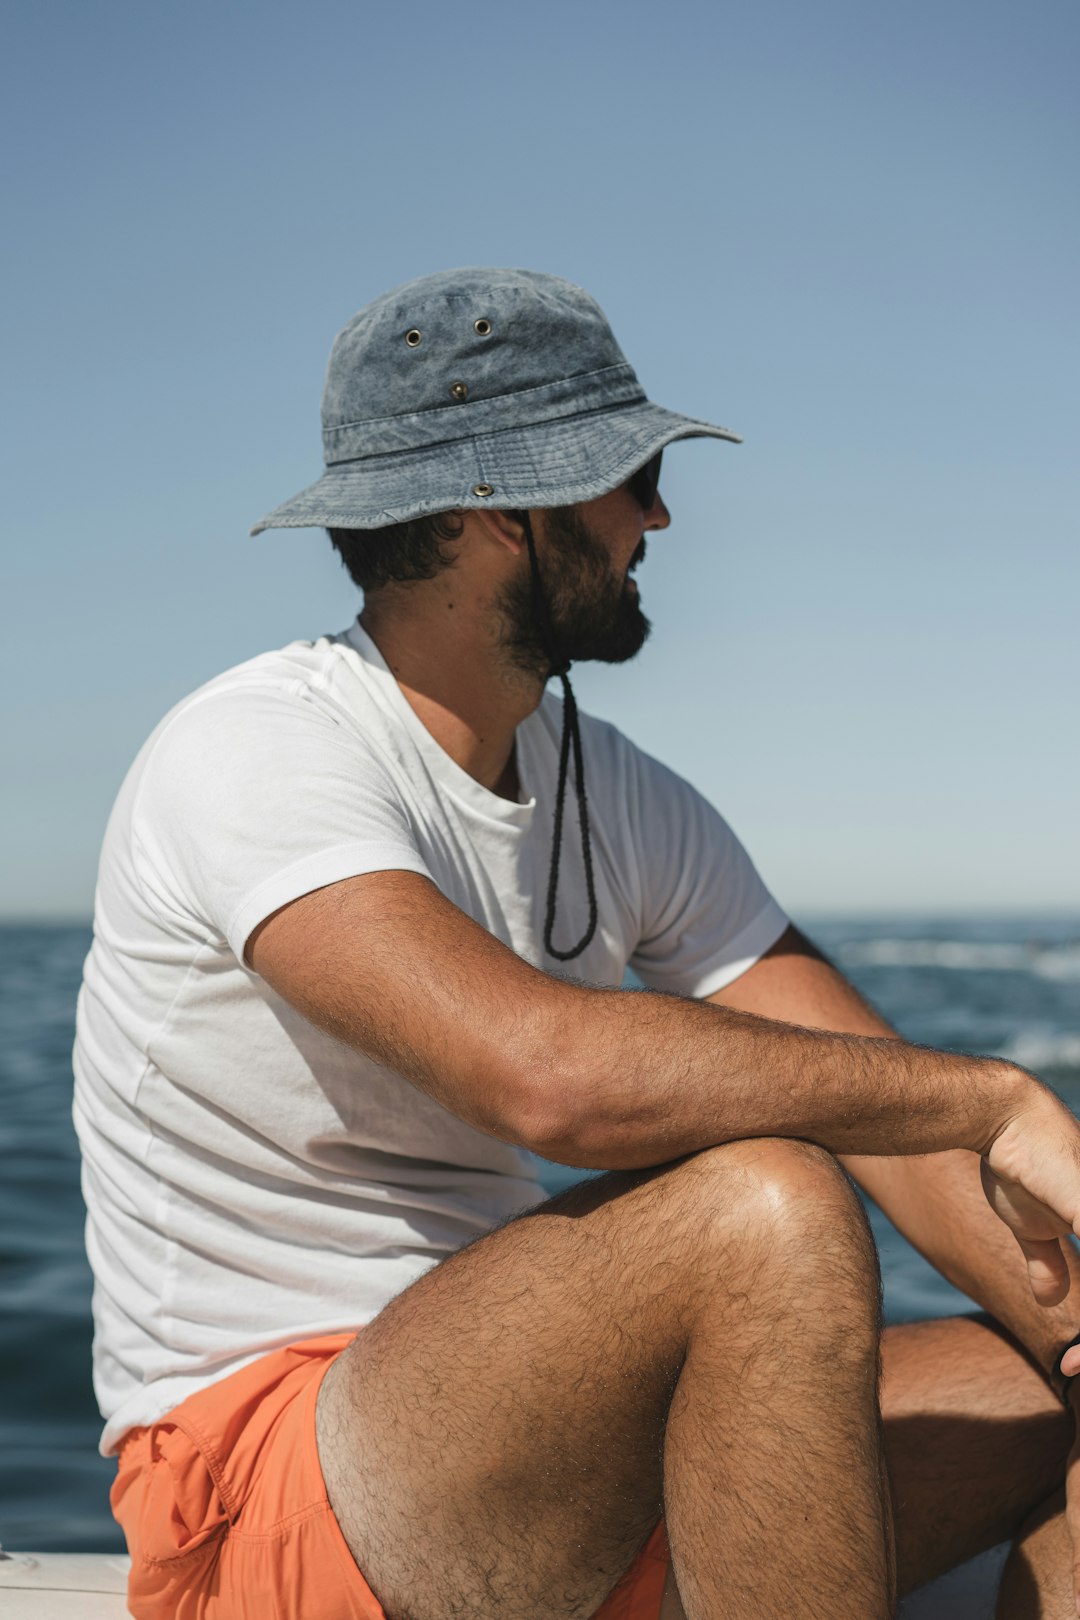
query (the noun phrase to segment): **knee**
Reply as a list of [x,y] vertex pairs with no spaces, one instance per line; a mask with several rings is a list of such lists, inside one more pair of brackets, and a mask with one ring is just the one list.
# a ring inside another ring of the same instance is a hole
[[766,1219],[771,1226],[783,1230],[792,1226],[805,1234],[806,1228],[827,1219],[862,1229],[864,1222],[863,1209],[850,1179],[832,1154],[814,1144],[795,1139],[767,1138],[728,1144],[709,1153],[726,1156],[726,1168],[734,1172],[750,1216]]
[[805,1277],[806,1270],[824,1265],[837,1275],[842,1269],[862,1288],[868,1280],[877,1283],[877,1256],[866,1215],[855,1188],[835,1158],[823,1148],[795,1139],[761,1138],[726,1144],[692,1156],[677,1168],[682,1180],[682,1197],[704,1235],[718,1239],[728,1259],[741,1252],[751,1265],[782,1265]]

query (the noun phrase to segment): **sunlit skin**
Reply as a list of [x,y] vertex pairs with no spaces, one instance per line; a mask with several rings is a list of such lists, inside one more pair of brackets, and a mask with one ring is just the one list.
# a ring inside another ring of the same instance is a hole
[[[517,800],[518,787],[513,751],[516,728],[541,702],[545,686],[542,675],[523,672],[502,644],[498,603],[510,580],[524,576],[529,566],[523,526],[510,513],[480,510],[461,513],[463,526],[453,565],[431,579],[382,589],[366,602],[360,622],[377,644],[415,713],[449,756],[478,782],[504,797]],[[595,539],[608,550],[613,579],[636,596],[639,587],[629,574],[644,535],[668,528],[671,516],[659,493],[650,511],[645,512],[624,485],[576,509]],[[531,515],[538,551],[543,555],[547,514],[540,510]]]
[[[735,1620],[764,1611],[741,1603],[738,1575],[769,1592],[767,1612],[885,1617],[891,1611],[891,1533],[864,1350],[843,1371],[842,1354],[865,1334],[874,1278],[862,1269],[856,1205],[842,1198],[831,1159],[802,1153],[805,1140],[828,1147],[946,1277],[983,1304],[1030,1352],[987,1323],[965,1319],[888,1329],[883,1340],[884,1456],[895,1514],[896,1567],[902,1592],[1017,1531],[1061,1480],[1073,1426],[1040,1373],[1075,1330],[1080,1267],[1069,1251],[1073,1290],[1055,1236],[1073,1224],[1072,1122],[1043,1119],[1061,1105],[1028,1093],[991,1149],[1001,1175],[990,1183],[998,1222],[979,1183],[986,1101],[1018,1083],[998,1065],[909,1049],[793,928],[708,1005],[584,988],[537,971],[463,916],[417,873],[366,874],[298,899],[259,926],[248,945],[252,967],[312,1021],[419,1083],[460,1118],[563,1161],[632,1172],[619,1195],[578,1194],[572,1222],[553,1214],[492,1233],[403,1293],[333,1366],[320,1395],[318,1445],[330,1500],[360,1567],[397,1600],[392,1612],[442,1611],[447,1569],[468,1592],[487,1593],[492,1571],[542,1582],[544,1564],[600,1594],[595,1552],[576,1560],[579,1528],[563,1511],[600,1438],[618,1505],[589,1494],[609,1534],[627,1534],[620,1568],[635,1550],[624,1503],[640,1515],[658,1498],[667,1352],[685,1398],[667,1424],[663,1487],[670,1522],[683,1537],[679,1589],[670,1577],[660,1620],[728,1614]],[[464,512],[453,564],[431,580],[371,592],[361,617],[428,733],[479,784],[515,800],[514,731],[542,700],[546,672],[511,655],[502,603],[529,578],[525,532],[511,513]],[[638,599],[630,572],[644,535],[671,522],[661,499],[645,513],[625,485],[578,510],[611,567],[595,581],[598,610]],[[1070,1606],[1067,1524],[1051,1510],[1013,1555],[1003,1616],[1063,1620]],[[726,1227],[736,1193],[764,1167],[767,1197],[797,1198],[796,1241],[763,1285],[778,1234],[740,1248],[760,1216]],[[534,1464],[537,1424],[550,1436],[556,1414],[567,1473],[562,1491],[538,1493]],[[565,1048],[575,1081],[551,1089],[567,1111],[551,1126],[532,1080]],[[453,1470],[425,1449],[432,1425],[429,1355],[437,1360],[441,1423],[456,1434]],[[549,1330],[568,1306],[559,1289],[572,1273],[591,1308],[567,1340]],[[501,1338],[545,1352],[543,1377],[519,1384],[520,1354],[500,1355]],[[716,1242],[739,1310],[726,1317],[726,1289],[701,1288]],[[726,1361],[740,1331],[775,1360],[752,1388],[757,1355]],[[405,1528],[436,1480],[421,1561]],[[726,1455],[743,1470],[724,1499],[725,1537],[714,1534]],[[531,514],[541,565],[554,554],[548,516]],[[944,1104],[973,1123],[923,1138]],[[763,1570],[757,1549],[763,1524],[786,1556]],[[485,1612],[536,1614],[525,1600],[487,1596]],[[656,1275],[678,1295],[671,1313],[657,1312]],[[846,1037],[877,1039],[855,1068]],[[482,1494],[492,1454],[500,1459],[497,1496]],[[657,1167],[630,1200],[634,1166]],[[505,1531],[525,1522],[537,1529],[526,1546]],[[641,1395],[645,1375],[661,1378],[652,1407]],[[588,1081],[588,1107],[577,1111],[578,1077]],[[464,1531],[478,1557],[460,1563]]]

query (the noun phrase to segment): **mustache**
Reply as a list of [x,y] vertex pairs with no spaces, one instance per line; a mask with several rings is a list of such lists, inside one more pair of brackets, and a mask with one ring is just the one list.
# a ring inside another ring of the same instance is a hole
[[646,553],[646,543],[643,535],[630,560],[628,567],[628,571],[633,571],[640,563],[644,561]]

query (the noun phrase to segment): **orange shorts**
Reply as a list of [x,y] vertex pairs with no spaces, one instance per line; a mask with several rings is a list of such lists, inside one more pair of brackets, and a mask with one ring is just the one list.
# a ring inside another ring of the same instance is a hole
[[[315,1406],[321,1379],[334,1358],[356,1335],[349,1332],[308,1340],[271,1353],[187,1399],[156,1424],[131,1431],[122,1443],[111,1502],[132,1556],[128,1606],[136,1620],[385,1620],[382,1609],[355,1564],[329,1503],[320,1469],[315,1436]],[[593,1620],[657,1620],[668,1567],[667,1543],[662,1522]]]

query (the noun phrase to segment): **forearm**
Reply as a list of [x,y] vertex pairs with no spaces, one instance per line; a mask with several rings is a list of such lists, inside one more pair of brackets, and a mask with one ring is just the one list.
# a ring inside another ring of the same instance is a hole
[[[714,1005],[656,994],[594,989],[557,980],[525,962],[443,898],[430,882],[411,873],[380,873],[337,884],[292,903],[257,929],[248,945],[252,966],[295,1007],[322,1028],[409,1079],[459,1117],[482,1129],[570,1164],[607,1168],[645,1167],[733,1140],[774,1135],[808,1139],[838,1154],[926,1153],[960,1145],[980,1152],[1028,1106],[1055,1107],[1035,1081],[1011,1066],[907,1045],[828,1022],[828,995],[820,1019],[815,999],[780,997],[780,1022],[752,1007]],[[761,983],[757,965],[738,982]],[[809,966],[831,976],[826,963]]]
[[548,1116],[557,1123],[540,1150],[565,1162],[604,1168],[625,1168],[660,1162],[733,1139],[767,1136],[801,1137],[839,1154],[922,1154],[962,1145],[980,1152],[1034,1081],[1012,1066],[916,1047],[895,1039],[802,1028],[733,1009],[654,995],[578,991],[563,1004],[546,1040],[547,1086],[554,1094]]

